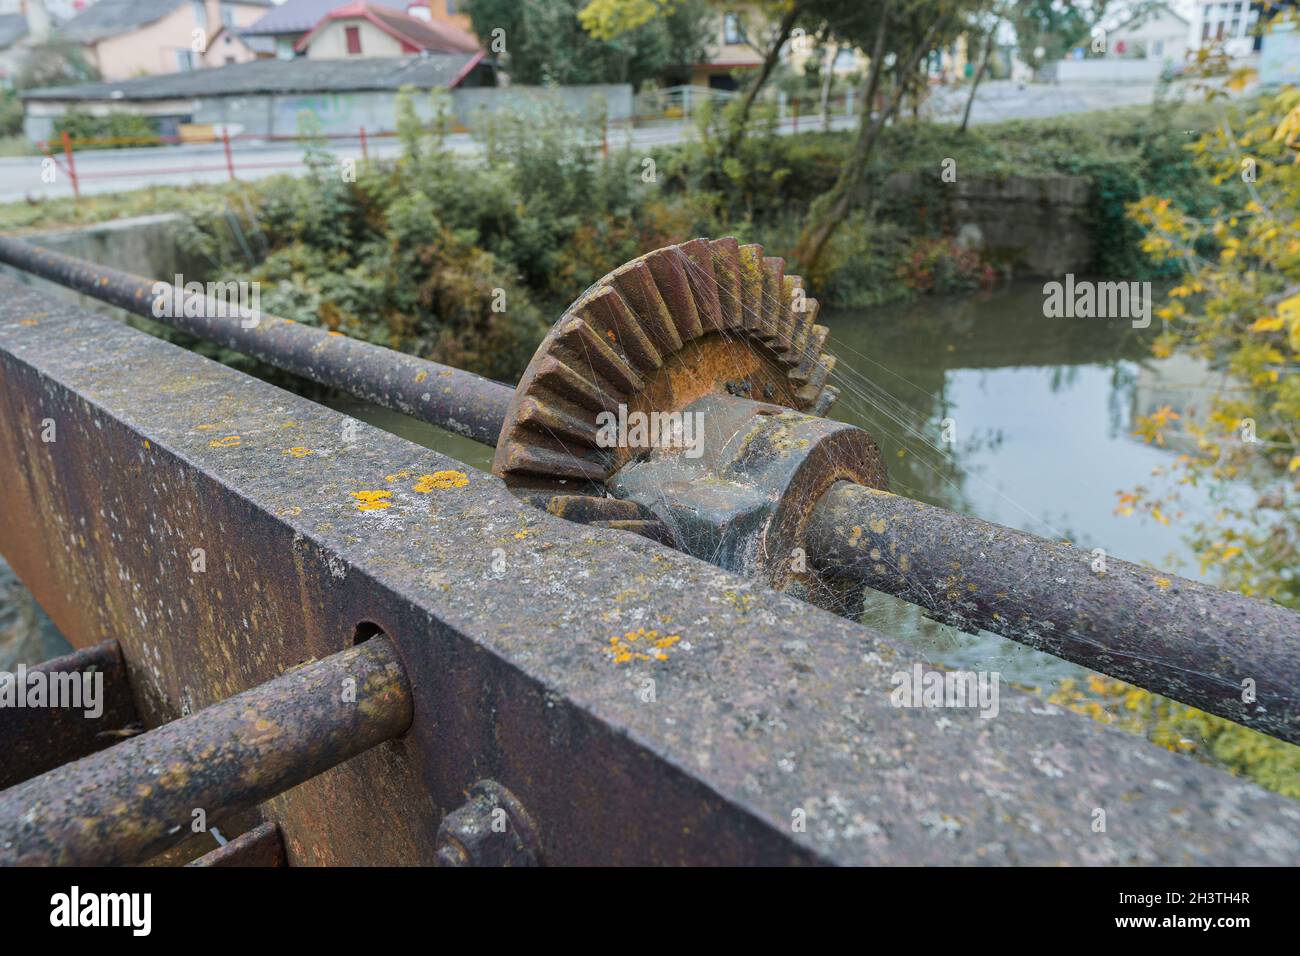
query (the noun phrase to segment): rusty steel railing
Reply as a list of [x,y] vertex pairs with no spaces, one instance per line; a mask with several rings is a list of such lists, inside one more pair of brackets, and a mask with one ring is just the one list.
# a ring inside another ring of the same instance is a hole
[[[1300,615],[1271,603],[1108,558],[1108,569],[1094,570],[1090,553],[942,509],[847,486],[812,503],[805,544],[810,562],[829,579],[872,587],[912,602],[941,620],[966,630],[977,626],[1293,743],[1300,740]],[[494,446],[513,394],[509,387],[470,373],[264,314],[254,327],[205,303],[159,321],[307,378]],[[0,236],[0,261],[144,316],[153,317],[154,282]],[[650,488],[639,502],[652,509],[660,507],[663,496]],[[695,556],[718,562],[718,548],[707,546]],[[699,515],[700,504],[687,499],[679,513]],[[194,299],[177,289],[177,302]]]

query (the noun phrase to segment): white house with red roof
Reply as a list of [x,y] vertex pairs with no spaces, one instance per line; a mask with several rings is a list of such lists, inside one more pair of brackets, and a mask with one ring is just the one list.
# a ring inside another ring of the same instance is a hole
[[422,54],[480,53],[478,40],[471,34],[452,23],[416,17],[388,7],[368,2],[358,2],[330,11],[295,44],[295,53],[314,59],[333,59],[351,57],[392,57]]

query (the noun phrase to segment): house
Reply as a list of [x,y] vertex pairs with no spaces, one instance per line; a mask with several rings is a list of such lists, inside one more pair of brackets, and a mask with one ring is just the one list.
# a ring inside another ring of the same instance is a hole
[[1163,3],[1156,3],[1145,8],[1138,14],[1107,33],[1105,59],[1149,59],[1176,65],[1182,63],[1185,58],[1190,20]]
[[[219,126],[256,137],[295,135],[302,112],[315,114],[326,133],[356,135],[361,128],[375,133],[396,129],[396,93],[406,85],[418,90],[450,90],[458,113],[467,115],[495,82],[493,67],[478,52],[437,54],[402,58],[292,59],[265,58],[234,65],[118,81],[31,90],[22,94],[25,111],[24,133],[34,142],[51,138],[56,119],[73,111],[99,116],[122,112],[151,118],[163,135],[174,135],[182,124]],[[427,98],[417,98],[417,109],[429,110]]]
[[223,27],[230,29],[249,25],[261,18],[272,5],[272,0],[99,0],[58,29],[57,36],[80,43],[85,49],[87,58],[105,80],[114,81],[147,74],[162,74],[192,70],[200,66],[210,38]]
[[256,36],[245,36],[238,28],[229,28],[223,24],[216,33],[208,37],[207,48],[198,54],[199,65],[205,68],[231,65],[248,62],[255,59],[275,57],[274,43],[269,38]]
[[0,5],[0,84],[8,85],[21,69],[26,49],[33,44],[42,42],[48,38],[50,30],[50,19],[43,0],[19,0]]
[[331,11],[295,44],[295,53],[314,59],[334,59],[348,57],[389,57],[433,53],[478,53],[479,45],[475,37],[451,23],[416,17],[372,3],[360,2]]
[[[331,12],[349,5],[347,0],[286,0],[242,31],[244,35],[265,38],[274,44],[275,55],[282,59],[291,59],[299,54],[296,50],[297,44]],[[367,5],[406,13],[408,16],[433,18],[430,4],[403,0],[373,0]]]
[[1188,43],[1194,49],[1204,46],[1221,45],[1226,53],[1232,57],[1248,56],[1258,49],[1259,39],[1255,34],[1263,5],[1245,0],[1198,0],[1189,28]]
[[[732,71],[756,70],[761,67],[764,57],[756,47],[763,45],[763,35],[771,28],[767,18],[750,9],[721,12],[715,16],[715,34],[705,61],[692,65],[691,86],[706,86],[713,89],[732,91],[739,87]],[[750,33],[755,35],[755,43],[750,42]]]

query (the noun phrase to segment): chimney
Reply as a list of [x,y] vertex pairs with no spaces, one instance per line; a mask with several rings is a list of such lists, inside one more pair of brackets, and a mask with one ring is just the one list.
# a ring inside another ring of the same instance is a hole
[[24,16],[27,26],[28,42],[43,42],[48,39],[50,32],[50,19],[43,0],[21,0],[21,11]]

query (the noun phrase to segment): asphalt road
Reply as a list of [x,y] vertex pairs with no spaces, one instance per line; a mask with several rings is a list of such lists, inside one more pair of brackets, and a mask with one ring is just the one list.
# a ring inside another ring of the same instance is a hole
[[[74,155],[82,194],[122,192],[158,185],[183,185],[221,182],[230,178],[222,144],[88,151]],[[981,84],[972,112],[972,123],[990,123],[1016,118],[1035,118],[1152,102],[1153,85],[1132,86],[1021,84],[997,80]],[[62,169],[56,170],[54,183],[43,182],[42,156],[0,158],[0,202],[69,196],[72,192],[70,179]],[[301,174],[304,170],[302,146],[292,143],[259,143],[249,141],[234,144],[234,168],[240,180],[253,180],[280,173]],[[693,135],[693,126],[684,122],[611,132],[610,148],[620,149],[629,138],[633,149],[680,142]],[[965,105],[965,90],[937,90],[922,113],[930,119],[956,121]],[[400,151],[400,143],[392,138],[370,139],[367,151],[372,158],[393,157]],[[466,133],[449,136],[448,148],[457,154],[471,155],[481,150],[481,145]],[[341,159],[362,159],[360,140],[332,140],[330,150]],[[856,126],[856,116],[833,116],[832,128],[845,129]],[[816,118],[801,117],[797,131],[806,132],[822,128]],[[781,134],[796,132],[793,121],[781,123]]]

